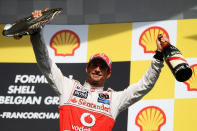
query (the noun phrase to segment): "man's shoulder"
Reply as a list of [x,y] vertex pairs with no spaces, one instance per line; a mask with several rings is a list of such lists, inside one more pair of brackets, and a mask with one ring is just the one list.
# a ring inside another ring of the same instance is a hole
[[65,81],[69,81],[72,82],[72,83],[77,85],[82,86],[80,82],[77,80],[63,75],[63,79],[64,77]]
[[104,92],[117,92],[111,88],[109,88]]

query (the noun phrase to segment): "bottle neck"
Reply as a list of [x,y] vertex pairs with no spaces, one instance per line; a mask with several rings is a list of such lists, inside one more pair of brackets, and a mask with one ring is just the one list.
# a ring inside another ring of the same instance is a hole
[[161,45],[163,48],[169,45],[168,42],[165,42],[161,43]]

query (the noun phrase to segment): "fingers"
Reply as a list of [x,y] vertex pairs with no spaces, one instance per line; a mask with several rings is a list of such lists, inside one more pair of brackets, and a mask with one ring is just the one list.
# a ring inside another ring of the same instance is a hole
[[45,8],[45,11],[48,11],[49,9],[50,8]]
[[169,39],[166,37],[165,36],[163,40],[168,43],[169,43]]
[[163,36],[162,34],[159,34],[157,38],[159,41],[160,41]]
[[157,40],[158,40],[162,43],[166,43],[165,42],[169,43],[169,39],[165,36],[164,36],[161,34],[159,34]]
[[165,44],[163,43],[168,43],[169,41],[167,37],[162,35],[163,34],[159,34],[156,40],[157,48],[158,51],[162,52],[163,48],[162,44],[163,45]]
[[[36,11],[32,12],[32,16],[35,18],[41,17],[42,15],[42,10],[34,10]],[[48,11],[49,9],[50,8],[45,8],[45,11]]]
[[161,52],[162,52],[163,48],[167,45],[170,44],[169,40],[167,36],[163,36],[162,34],[159,34],[156,41],[157,46],[157,50]]
[[162,46],[160,41],[159,40],[158,38],[156,41],[157,48],[157,52],[158,51],[162,52]]
[[32,12],[32,16],[35,18],[37,18],[41,16],[42,16],[42,11],[40,10],[34,10],[36,11]]

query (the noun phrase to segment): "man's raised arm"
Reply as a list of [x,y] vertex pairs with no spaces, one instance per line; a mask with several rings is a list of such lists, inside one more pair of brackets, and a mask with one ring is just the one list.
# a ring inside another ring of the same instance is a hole
[[[35,55],[37,63],[41,71],[45,76],[47,79],[49,83],[55,90],[58,94],[61,94],[62,90],[61,88],[63,83],[63,80],[64,78],[61,71],[60,70],[52,60],[50,59],[48,51],[45,43],[43,38],[42,31],[42,27],[41,27],[37,29],[36,29],[34,33],[31,35],[30,36],[31,41]],[[42,16],[42,14],[41,10],[35,10],[32,14],[34,18],[38,18],[38,17]]]

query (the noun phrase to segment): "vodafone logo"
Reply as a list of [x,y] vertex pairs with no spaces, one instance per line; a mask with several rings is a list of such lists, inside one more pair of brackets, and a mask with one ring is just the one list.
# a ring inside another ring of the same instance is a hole
[[163,34],[161,35],[168,37],[169,40],[169,36],[167,32],[164,28],[157,26],[153,26],[151,27],[150,27],[144,30],[141,35],[139,39],[139,45],[143,47],[144,51],[144,53],[154,53],[156,48],[156,40],[159,34]]
[[91,127],[95,125],[96,121],[96,120],[95,116],[89,113],[84,113],[82,114],[80,119],[82,124],[87,127]]
[[70,30],[62,30],[60,31],[55,33],[52,37],[50,41],[50,46],[55,52],[55,56],[74,56],[75,50],[77,50],[80,46],[80,40],[78,35],[74,32]]

